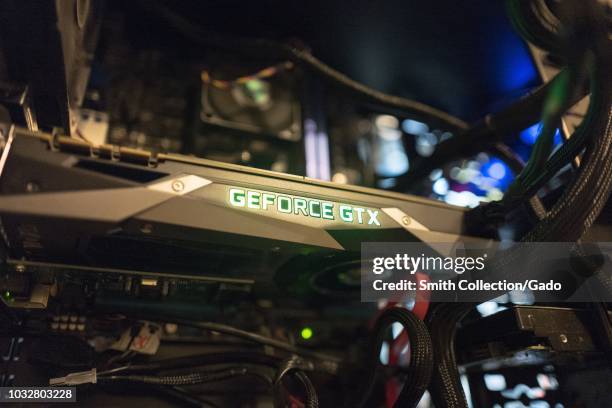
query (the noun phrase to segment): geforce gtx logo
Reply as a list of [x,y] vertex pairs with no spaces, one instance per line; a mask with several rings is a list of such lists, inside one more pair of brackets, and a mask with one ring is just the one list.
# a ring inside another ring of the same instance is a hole
[[234,188],[229,188],[229,201],[232,206],[267,211],[271,209],[281,213],[297,215],[328,220],[334,220],[337,218],[344,222],[349,223],[362,224],[380,226],[380,222],[378,219],[379,210],[375,210],[361,207],[335,203],[313,199],[308,199],[303,197],[283,195],[270,192],[264,192]]

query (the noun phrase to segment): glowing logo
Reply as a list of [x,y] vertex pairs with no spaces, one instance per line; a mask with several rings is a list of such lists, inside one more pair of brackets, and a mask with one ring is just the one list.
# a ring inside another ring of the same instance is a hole
[[295,196],[284,195],[270,192],[266,192],[236,188],[229,188],[229,202],[231,206],[264,211],[274,210],[284,214],[289,214],[327,220],[334,220],[338,219],[346,223],[360,224],[381,226],[380,221],[378,219],[379,210],[377,210],[344,204],[338,204],[326,201]]

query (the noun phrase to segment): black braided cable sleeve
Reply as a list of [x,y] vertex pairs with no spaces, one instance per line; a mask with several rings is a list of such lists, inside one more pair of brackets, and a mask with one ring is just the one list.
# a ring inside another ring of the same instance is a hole
[[[589,129],[593,134],[585,136],[592,142],[587,148],[583,160],[575,178],[566,189],[559,200],[540,222],[523,238],[522,242],[556,241],[575,242],[590,228],[609,198],[612,187],[612,81],[610,77],[612,66],[612,56],[609,51],[609,41],[605,33],[601,33],[599,41],[594,47],[596,58],[595,82],[599,85],[597,91],[592,97],[595,108],[589,124]],[[432,307],[427,319],[433,341],[436,369],[433,374],[431,392],[435,405],[453,408],[466,408],[467,404],[460,382],[455,356],[454,343],[454,336],[457,324],[466,313],[475,306],[475,303],[446,303]],[[517,256],[525,256],[519,243],[516,250],[510,249],[500,257],[493,260],[493,264],[508,265],[515,261]],[[490,295],[484,292],[481,301],[489,300]],[[610,278],[603,277],[603,283],[610,284]],[[503,269],[494,266],[493,271]]]
[[112,376],[98,378],[100,382],[123,381],[136,382],[149,384],[175,386],[186,385],[192,385],[226,380],[234,377],[247,375],[251,373],[247,368],[242,367],[234,368],[213,371],[206,371],[183,374],[159,376],[157,375],[134,375]]
[[409,364],[406,370],[406,377],[401,391],[393,406],[405,408],[416,407],[428,386],[430,381],[433,369],[433,353],[431,339],[426,325],[407,309],[394,307],[383,311],[377,320],[368,345],[368,359],[366,363],[367,371],[365,384],[358,403],[351,406],[366,407],[375,385],[377,377],[377,369],[379,365],[380,351],[388,329],[393,323],[400,323],[409,336],[410,352]]
[[301,370],[297,370],[294,375],[298,380],[304,387],[305,391],[305,408],[318,408],[319,406],[318,396],[316,390],[313,385],[308,376]]
[[456,363],[454,342],[457,323],[476,305],[472,303],[439,303],[432,305],[428,313],[426,321],[431,335],[434,354],[434,370],[429,390],[435,406],[450,408],[468,408],[466,398],[461,383],[458,368]]

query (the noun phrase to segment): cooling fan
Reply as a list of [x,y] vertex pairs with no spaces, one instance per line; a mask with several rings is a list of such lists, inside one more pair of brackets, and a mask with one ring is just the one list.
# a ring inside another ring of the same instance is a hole
[[202,104],[201,120],[205,123],[216,126],[249,133],[264,135],[289,141],[297,141],[301,139],[300,112],[300,106],[297,88],[296,74],[291,64],[286,63],[258,70],[256,68],[249,70],[242,67],[238,70],[226,67],[217,68],[203,74]]

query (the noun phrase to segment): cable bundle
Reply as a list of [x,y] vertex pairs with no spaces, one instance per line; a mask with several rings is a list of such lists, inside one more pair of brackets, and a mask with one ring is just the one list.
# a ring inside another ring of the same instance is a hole
[[428,386],[430,381],[433,368],[433,353],[430,335],[425,324],[412,313],[406,309],[398,307],[392,307],[382,312],[376,322],[368,347],[369,354],[366,366],[367,370],[365,386],[356,407],[366,407],[376,382],[377,367],[379,366],[380,351],[388,329],[394,323],[400,323],[408,335],[410,343],[410,351],[409,366],[406,370],[407,374],[402,389],[393,407],[416,407]]
[[[586,17],[592,40],[585,55],[593,57],[592,92],[588,116],[572,138],[544,164],[539,158],[529,172],[519,178],[508,199],[514,202],[529,199],[545,181],[582,150],[586,146],[585,154],[575,177],[552,208],[522,239],[522,243],[542,241],[578,241],[593,223],[609,198],[612,187],[612,81],[610,77],[612,70],[612,58],[606,25],[598,14],[599,9],[593,0],[587,4],[574,2],[575,12],[587,12],[581,17]],[[431,390],[435,405],[453,408],[467,408],[467,403],[460,384],[454,351],[454,338],[456,325],[475,304],[469,303],[435,305],[428,316],[428,322],[434,343],[436,369],[433,376]],[[491,269],[494,273],[498,266],[512,264],[523,251],[521,243],[492,260]],[[609,277],[603,277],[608,287],[612,286]],[[489,300],[490,295],[484,293],[481,301]],[[546,149],[541,149],[534,154],[541,156]]]

